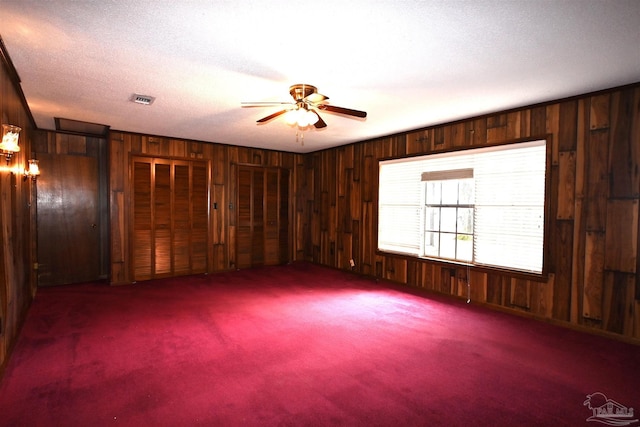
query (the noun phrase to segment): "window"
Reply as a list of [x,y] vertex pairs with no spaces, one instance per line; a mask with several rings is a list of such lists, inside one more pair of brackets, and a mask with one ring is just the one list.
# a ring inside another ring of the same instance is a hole
[[473,249],[473,226],[474,192],[473,169],[464,169],[439,172],[424,172],[421,180],[425,183],[424,226],[424,255],[464,261],[472,261]]
[[546,163],[546,141],[541,140],[410,158],[382,161],[379,165],[378,249],[403,254],[497,267],[542,274],[543,259]]

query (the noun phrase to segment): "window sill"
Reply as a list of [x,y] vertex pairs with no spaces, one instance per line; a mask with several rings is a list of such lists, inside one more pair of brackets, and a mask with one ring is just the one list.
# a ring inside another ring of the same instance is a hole
[[548,273],[544,271],[540,273],[529,272],[501,267],[482,265],[478,265],[460,261],[443,259],[439,258],[425,257],[386,250],[377,249],[376,255],[389,256],[439,265],[445,268],[461,268],[473,270],[475,272],[480,272],[490,274],[497,274],[519,279],[529,280],[539,282],[548,282]]

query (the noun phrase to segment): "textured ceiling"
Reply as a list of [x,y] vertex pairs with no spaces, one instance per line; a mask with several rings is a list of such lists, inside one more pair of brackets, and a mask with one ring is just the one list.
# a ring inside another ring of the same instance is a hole
[[[542,102],[640,81],[640,0],[556,0],[386,1],[164,1],[0,0],[0,34],[19,74],[24,93],[39,129],[55,129],[54,116],[107,125],[117,130],[295,152],[308,152],[491,112]],[[255,121],[276,111],[277,107],[241,108],[242,101],[290,101],[289,86],[298,83],[313,84],[333,105],[367,111],[368,117],[362,120],[325,112],[320,113],[329,127],[304,133],[304,146],[296,138],[296,131],[279,118],[258,126]],[[146,107],[129,101],[134,93],[156,97],[154,104]]]

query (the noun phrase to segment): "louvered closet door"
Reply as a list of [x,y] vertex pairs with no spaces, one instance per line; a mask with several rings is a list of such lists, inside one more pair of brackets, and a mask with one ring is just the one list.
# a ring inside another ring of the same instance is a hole
[[190,248],[191,274],[204,273],[208,271],[207,264],[209,243],[209,205],[208,168],[206,163],[196,162],[192,162],[191,167],[191,181],[190,206],[192,215]]
[[289,171],[284,169],[247,166],[238,166],[237,231],[237,268],[246,268],[255,266],[283,264],[289,261]]
[[253,202],[252,192],[253,182],[253,168],[239,168],[238,173],[238,203],[236,204],[238,213],[237,228],[237,242],[236,246],[237,258],[236,262],[238,268],[242,268],[251,267],[252,263],[251,256],[253,224],[252,210]]
[[[238,191],[237,214],[237,268],[243,268],[250,267],[257,264],[253,259],[255,250],[254,245],[254,207],[255,201],[254,190],[255,184],[254,180],[255,172],[255,168],[247,168],[241,167],[238,171]],[[259,204],[262,204],[261,199]]]
[[133,211],[132,265],[135,280],[146,280],[154,278],[202,273],[207,271],[209,223],[208,208],[208,165],[204,162],[137,157],[133,159]]
[[189,165],[179,164],[174,165],[174,201],[173,224],[174,228],[173,233],[173,263],[175,275],[185,275],[190,274],[191,270],[190,254],[191,250],[191,229],[190,184],[190,169]]
[[152,278],[154,269],[152,265],[153,258],[151,251],[153,244],[152,229],[153,231],[152,188],[152,163],[149,161],[134,161],[133,170],[133,221],[132,244],[132,266],[135,280],[143,280]]
[[264,203],[263,199],[265,195],[264,188],[264,173],[260,170],[253,173],[252,194],[252,210],[251,219],[252,217],[251,255],[252,265],[257,266],[264,265],[265,257],[264,239],[265,227],[263,215],[264,215]]
[[171,165],[166,161],[156,161],[153,184],[153,239],[152,243],[153,263],[154,268],[153,273],[153,277],[161,277],[170,276],[172,272],[172,250],[171,231],[173,210],[171,204]]
[[289,229],[290,231],[289,218],[289,209],[290,205],[289,200],[289,170],[285,169],[280,169],[280,171],[278,186],[279,195],[278,206],[278,230],[279,252],[279,264],[287,264],[290,260],[290,249],[291,247]]
[[265,171],[265,187],[264,204],[265,208],[264,217],[264,252],[265,264],[272,265],[280,263],[280,240],[278,223],[279,221],[279,171],[276,169],[269,169]]

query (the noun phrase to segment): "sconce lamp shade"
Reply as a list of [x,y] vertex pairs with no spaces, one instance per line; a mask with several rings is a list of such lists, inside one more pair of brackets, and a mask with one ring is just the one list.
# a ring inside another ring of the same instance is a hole
[[20,148],[18,144],[19,140],[19,135],[21,128],[17,126],[4,124],[2,126],[2,141],[0,144],[0,150],[5,157],[8,165],[10,161],[13,154],[20,151]]
[[28,162],[28,168],[24,171],[25,178],[29,177],[33,180],[35,181],[40,174],[39,165],[39,164],[38,160],[34,159],[30,159]]

